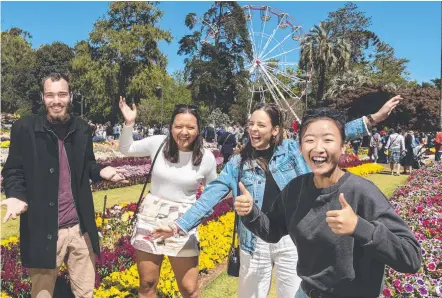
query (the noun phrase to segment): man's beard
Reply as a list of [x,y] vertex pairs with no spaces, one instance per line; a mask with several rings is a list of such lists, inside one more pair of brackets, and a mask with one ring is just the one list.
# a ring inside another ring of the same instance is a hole
[[58,106],[67,110],[64,114],[53,116],[55,115],[50,115],[49,111],[49,107],[45,105],[46,116],[49,121],[50,122],[54,124],[63,124],[68,122],[71,116],[70,116],[73,106],[71,102],[70,101],[67,105],[67,109],[65,104],[54,104],[50,106]]

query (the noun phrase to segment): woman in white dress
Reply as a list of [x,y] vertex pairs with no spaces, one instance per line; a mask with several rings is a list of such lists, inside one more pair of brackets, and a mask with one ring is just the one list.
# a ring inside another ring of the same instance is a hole
[[168,256],[176,277],[181,295],[185,298],[201,297],[198,287],[198,266],[199,244],[197,232],[181,235],[177,233],[172,238],[155,240],[151,238],[151,233],[157,226],[171,224],[188,210],[196,200],[196,195],[198,187],[201,182],[207,184],[216,178],[216,162],[212,152],[203,148],[202,128],[197,107],[192,105],[177,105],[171,118],[169,136],[159,135],[150,137],[137,141],[133,141],[132,130],[136,117],[136,106],[132,104],[132,109],[127,105],[124,98],[120,98],[120,108],[125,120],[120,139],[120,152],[129,156],[151,156],[152,160],[158,150],[159,153],[152,171],[152,175],[150,191],[144,199],[140,207],[136,229],[132,240],[132,244],[136,250],[136,260],[140,278],[139,293],[140,298],[156,297],[156,288],[159,280],[160,270],[164,255]]

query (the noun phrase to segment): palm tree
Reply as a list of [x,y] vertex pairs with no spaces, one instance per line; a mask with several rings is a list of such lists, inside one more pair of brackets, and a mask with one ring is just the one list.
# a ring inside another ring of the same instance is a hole
[[349,68],[351,52],[349,42],[342,38],[332,36],[332,27],[330,22],[322,22],[318,25],[315,25],[306,36],[301,45],[301,52],[300,67],[308,71],[310,67],[317,78],[318,86],[316,99],[318,101],[322,100],[325,92],[325,87],[326,75],[328,71],[333,70],[338,72],[342,72]]

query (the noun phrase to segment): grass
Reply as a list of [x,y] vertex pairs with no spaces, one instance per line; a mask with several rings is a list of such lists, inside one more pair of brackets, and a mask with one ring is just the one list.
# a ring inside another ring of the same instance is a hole
[[[202,291],[202,298],[237,298],[237,291],[238,283],[237,278],[233,278],[228,276],[226,272],[224,272],[210,284]],[[387,198],[391,197],[391,196],[396,188],[401,185],[404,185],[408,177],[404,175],[398,176],[394,176],[390,175],[390,170],[385,170],[387,171],[377,174],[370,175],[365,178],[371,181],[376,184],[378,188],[382,191]],[[272,284],[268,298],[276,298],[276,281],[274,277],[272,280]]]
[[[96,212],[102,212],[104,205],[104,196],[107,195],[106,207],[110,207],[116,204],[136,202],[138,199],[142,189],[143,185],[136,185],[122,188],[93,192],[93,196],[95,209]],[[6,224],[2,224],[1,231],[1,239],[6,239],[12,236],[18,236],[19,232],[19,219],[13,220],[10,219]],[[4,213],[6,209],[1,207],[1,220],[3,220]],[[146,188],[145,195],[149,190],[150,184],[148,184]],[[1,197],[4,199],[4,196]]]

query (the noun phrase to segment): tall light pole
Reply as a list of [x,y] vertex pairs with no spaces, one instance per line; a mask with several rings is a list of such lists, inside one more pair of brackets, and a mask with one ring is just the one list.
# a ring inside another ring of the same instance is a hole
[[163,110],[164,106],[163,99],[163,91],[161,87],[159,86],[157,86],[156,89],[156,96],[161,99],[161,129],[163,126]]

